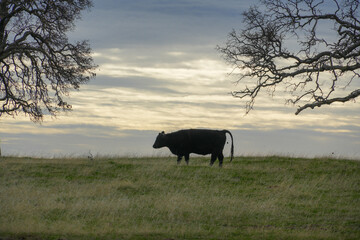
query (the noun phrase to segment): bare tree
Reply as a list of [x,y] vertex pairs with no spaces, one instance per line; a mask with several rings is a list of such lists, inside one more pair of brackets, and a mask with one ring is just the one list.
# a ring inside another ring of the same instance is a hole
[[0,81],[0,117],[6,114],[14,116],[23,111],[32,121],[42,121],[44,114],[55,116],[60,111],[66,111],[71,109],[71,105],[65,102],[64,99],[71,89],[78,89],[80,85],[86,82],[95,75],[94,71],[95,67],[92,57],[90,56],[91,50],[87,41],[69,43],[66,32],[74,29],[74,21],[79,18],[82,10],[89,9],[92,5],[91,0],[0,0],[0,60],[1,64]]
[[252,109],[259,92],[264,89],[274,94],[275,90],[283,90],[290,93],[286,102],[299,105],[295,114],[299,114],[303,109],[318,107],[336,102],[346,102],[360,96],[359,82],[360,76],[360,13],[359,0],[261,0],[260,7],[252,7],[243,14],[245,28],[239,33],[234,30],[230,33],[226,45],[217,49],[224,55],[225,61],[232,65],[239,76],[236,83],[243,88],[232,93],[234,97],[249,99],[246,105],[247,113]]

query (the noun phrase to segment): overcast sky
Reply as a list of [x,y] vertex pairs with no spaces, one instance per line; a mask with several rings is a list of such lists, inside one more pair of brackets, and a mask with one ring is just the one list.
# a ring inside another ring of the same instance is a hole
[[[238,88],[234,83],[234,78],[227,74],[232,71],[216,50],[216,46],[225,44],[229,32],[233,29],[241,29],[242,25],[241,13],[255,3],[254,1],[234,0],[96,0],[90,12],[83,12],[82,19],[76,23],[76,29],[68,35],[72,41],[88,39],[93,50],[95,63],[99,65],[96,78],[76,92],[72,92],[69,101],[73,106],[73,111],[67,114],[61,114],[55,119],[46,119],[41,125],[32,123],[28,118],[19,116],[15,118],[7,117],[0,120],[0,144],[3,155],[51,156],[76,156],[89,154],[135,156],[170,155],[169,149],[155,150],[151,147],[159,131],[169,132],[187,128],[199,128],[228,129],[234,133],[235,155],[261,155],[276,154],[311,157],[316,156],[342,156],[360,159],[360,104],[352,102],[303,111],[299,116],[294,116],[297,107],[285,104],[285,97],[281,91],[271,97],[266,94],[260,95],[256,102],[255,109],[245,116],[244,103],[232,97],[229,92]],[[228,145],[223,155],[229,156]]]

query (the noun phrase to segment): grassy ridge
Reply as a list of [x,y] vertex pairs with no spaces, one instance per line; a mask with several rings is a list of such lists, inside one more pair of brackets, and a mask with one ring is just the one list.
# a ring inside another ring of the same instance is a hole
[[342,239],[360,239],[360,162],[356,161],[323,159],[297,159],[281,157],[244,157],[234,159],[232,163],[225,161],[223,169],[208,166],[209,160],[204,158],[190,159],[190,166],[177,166],[174,158],[141,158],[137,159],[115,158],[89,160],[85,159],[47,159],[9,158],[2,157],[0,161],[0,238],[21,239],[171,239]]

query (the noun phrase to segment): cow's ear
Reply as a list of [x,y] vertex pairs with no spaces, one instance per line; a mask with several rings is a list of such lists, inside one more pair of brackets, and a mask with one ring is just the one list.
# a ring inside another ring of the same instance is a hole
[[160,133],[164,135],[166,133],[163,131]]

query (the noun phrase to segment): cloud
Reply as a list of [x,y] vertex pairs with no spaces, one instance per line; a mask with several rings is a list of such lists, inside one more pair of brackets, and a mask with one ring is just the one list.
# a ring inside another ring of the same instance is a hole
[[90,39],[93,47],[97,49],[106,46],[110,48],[118,47],[125,48],[137,48],[143,46],[150,48],[158,48],[164,46],[169,47],[174,46],[176,49],[178,45],[197,46],[209,45],[214,46],[223,40],[227,33],[241,21],[241,14],[244,9],[248,7],[251,3],[242,1],[231,0],[223,1],[207,0],[189,1],[184,0],[178,1],[147,0],[121,1],[108,1],[98,0],[94,2],[94,8],[88,13],[83,14],[82,20],[77,23],[76,31],[71,34],[72,38],[77,39]]
[[[143,92],[164,93],[169,95],[176,94],[180,93],[176,90],[176,83],[171,83],[171,84],[167,81],[148,77],[140,76],[115,77],[109,76],[99,76],[89,85],[95,86],[101,89],[105,87],[117,87],[121,86],[121,88],[135,90]],[[179,82],[178,87],[182,86]]]
[[224,78],[227,68],[218,62],[205,59],[198,59],[200,60],[180,63],[175,66],[166,66],[160,64],[156,67],[146,67],[113,63],[109,63],[101,65],[101,72],[98,74],[116,78],[127,77],[139,77],[150,78],[160,80],[166,80],[169,82],[175,83],[175,85],[179,82],[194,86],[202,86],[215,83]]

